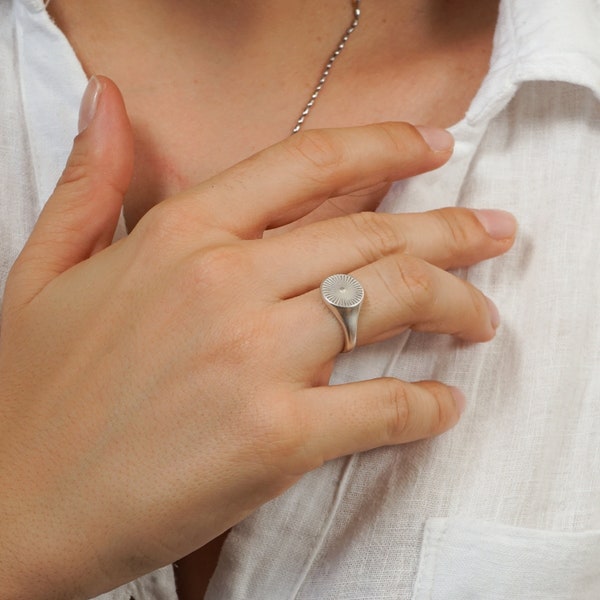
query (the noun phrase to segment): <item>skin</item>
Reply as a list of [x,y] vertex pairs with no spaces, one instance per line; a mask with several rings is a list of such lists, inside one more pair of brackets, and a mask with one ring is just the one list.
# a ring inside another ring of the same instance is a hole
[[[287,137],[314,87],[325,60],[337,44],[350,19],[349,0],[266,1],[262,2],[178,0],[176,11],[168,0],[104,0],[51,0],[51,13],[71,41],[88,75],[108,74],[122,90],[134,130],[136,157],[134,180],[126,198],[126,217],[131,228],[149,208],[169,196],[209,178],[250,155]],[[336,65],[306,124],[307,128],[338,127],[394,120],[446,128],[462,118],[488,67],[498,0],[452,0],[371,0],[363,3],[361,23]],[[317,218],[376,207],[379,195],[328,204]]]
[[[109,73],[122,87],[132,124],[131,133],[124,117],[120,116],[121,129],[117,132],[120,150],[115,157],[123,162],[111,168],[128,172],[117,176],[119,195],[114,204],[124,201],[130,229],[138,223],[161,223],[159,241],[175,238],[180,241],[184,218],[179,203],[168,201],[165,205],[178,207],[176,220],[170,212],[149,210],[161,202],[220,172],[246,156],[285,137],[296,114],[290,115],[290,106],[302,106],[314,83],[314,69],[330,51],[340,35],[331,25],[333,21],[346,27],[348,9],[337,1],[327,5],[306,2],[301,11],[295,4],[283,2],[265,2],[258,5],[236,2],[180,2],[177,12],[172,10],[172,3],[132,1],[125,3],[108,0],[102,4],[88,1],[53,0],[51,7],[53,16],[72,42],[88,73],[101,72]],[[387,119],[405,120],[442,126],[446,126],[460,119],[487,68],[496,6],[496,2],[483,2],[474,7],[465,2],[425,2],[374,3],[372,7],[363,6],[363,20],[344,56],[336,65],[335,70],[308,123],[311,127],[360,124]],[[141,531],[148,526],[146,520],[157,519],[149,507],[136,506],[145,519],[127,532],[128,555],[108,555],[96,564],[98,570],[111,572],[103,578],[92,567],[90,573],[81,573],[77,564],[71,572],[64,564],[59,567],[65,574],[65,584],[53,582],[57,590],[73,590],[68,586],[79,585],[88,593],[110,588],[160,564],[173,561],[206,542],[262,502],[285,489],[302,472],[325,460],[322,453],[314,464],[303,463],[302,468],[295,467],[285,482],[269,483],[258,477],[248,483],[252,492],[236,490],[237,495],[229,489],[230,498],[222,515],[216,508],[223,506],[227,484],[221,480],[191,498],[190,487],[198,483],[200,472],[209,480],[222,470],[222,463],[206,461],[200,469],[194,454],[183,442],[187,439],[184,431],[179,431],[174,423],[165,419],[164,427],[158,435],[165,442],[158,448],[139,450],[139,438],[129,432],[131,446],[139,452],[140,460],[127,468],[135,469],[140,462],[150,461],[172,438],[171,426],[177,433],[179,452],[172,453],[173,460],[167,471],[167,480],[185,478],[185,474],[172,467],[182,461],[190,468],[188,487],[181,490],[180,495],[167,504],[168,518],[159,519],[154,531]],[[415,215],[407,228],[431,232],[435,249],[420,248],[414,251],[417,261],[411,264],[413,252],[395,250],[375,253],[381,261],[387,253],[403,255],[404,272],[417,290],[423,287],[438,296],[453,298],[456,314],[429,314],[424,324],[415,315],[397,314],[397,304],[412,304],[414,291],[411,287],[389,305],[379,306],[381,331],[377,331],[377,318],[372,323],[363,315],[360,325],[371,331],[367,336],[361,334],[361,343],[373,341],[396,333],[411,325],[416,329],[456,333],[465,338],[481,341],[494,335],[488,304],[479,295],[477,303],[472,300],[473,291],[456,298],[456,288],[452,278],[439,279],[438,269],[471,263],[505,251],[512,242],[512,233],[499,240],[481,239],[481,226],[471,213],[458,217],[443,215],[440,220],[453,224],[464,236],[469,249],[450,247],[448,236],[441,233],[436,237],[440,218],[420,220]],[[236,222],[254,222],[252,231],[234,232],[244,238],[261,236],[265,228],[294,227],[332,216],[336,216],[374,207],[387,187],[388,181],[439,166],[448,158],[450,151],[430,153],[413,160],[414,146],[403,139],[412,139],[413,134],[404,129],[399,135],[394,153],[400,152],[409,163],[392,174],[379,165],[365,184],[364,180],[345,187],[336,187],[334,192],[320,193],[307,204],[280,206],[275,199],[266,219],[260,200],[263,194],[249,194],[246,186],[238,187],[239,171],[235,171],[218,180],[218,185],[228,190],[227,195],[220,194],[218,203],[210,204],[212,217],[223,211],[236,215]],[[211,570],[209,558],[204,550],[179,563],[178,580],[180,598],[197,598],[202,593]],[[311,251],[315,251],[315,243],[332,233],[327,227],[334,227],[336,243],[346,235],[358,247],[357,237],[365,236],[365,230],[388,231],[388,226],[355,219],[351,225],[323,225],[304,233],[310,240]],[[361,135],[333,143],[320,137],[300,143],[301,151],[294,150],[295,161],[316,153],[319,158],[341,145],[345,148],[357,148],[365,143]],[[304,381],[319,386],[326,383],[333,358],[339,349],[339,325],[326,314],[329,326],[324,328],[335,342],[335,346],[319,365],[311,365]],[[291,165],[270,155],[263,166],[254,162],[241,173],[251,181],[251,171],[260,167],[261,179],[272,178],[280,184],[276,174],[292,171]],[[436,403],[449,402],[453,416],[434,427],[429,421],[431,414],[424,417],[418,437],[435,434],[453,424],[457,417],[455,401],[451,394],[440,401],[438,392],[432,392]],[[156,552],[153,557],[138,557],[133,546],[143,538],[145,545],[149,539],[169,540],[170,552]],[[389,288],[376,283],[382,276],[383,271],[372,280],[367,276],[369,298],[385,298],[389,296]],[[142,256],[149,251],[150,240],[156,245],[151,226],[136,229]],[[104,248],[110,238],[111,225],[104,218],[105,230],[93,244],[92,253]],[[111,84],[108,88],[108,97],[103,93],[101,108],[107,111],[119,111]],[[478,316],[471,322],[477,323],[477,331],[463,332],[456,319],[473,316],[472,311]],[[304,341],[294,332],[299,345],[294,349],[303,355],[316,344],[312,334]],[[234,424],[217,419],[229,447],[240,449],[229,436]],[[137,308],[143,293],[141,282],[134,277],[138,284],[128,301]],[[299,238],[284,238],[283,245],[275,251],[288,257],[290,245],[298,244]],[[123,395],[113,366],[105,379],[113,379],[113,394]],[[305,452],[306,440],[317,433],[309,428],[300,443],[297,439],[291,454],[298,453],[297,444]],[[352,163],[347,156],[355,153],[343,152],[344,161],[336,159],[336,166],[346,173]],[[89,277],[106,269],[99,261],[85,265]],[[197,516],[208,510],[214,515],[214,523],[197,523]],[[107,540],[93,540],[98,556],[103,557]],[[119,514],[100,514],[108,530]],[[132,266],[125,267],[127,251],[113,263],[133,273]],[[49,486],[57,485],[67,476],[64,471],[58,470]],[[317,309],[316,321],[323,317],[321,304],[313,295],[312,306]],[[422,260],[434,263],[436,270],[421,273]],[[244,197],[243,206],[233,200],[230,186]],[[149,43],[159,32],[166,42],[159,47]],[[59,209],[58,216],[50,217],[52,230],[65,216]],[[2,347],[11,348],[6,332],[7,326],[3,323]],[[227,262],[229,276],[238,276],[239,267]],[[65,381],[61,389],[75,389],[81,382]],[[104,188],[95,180],[94,196],[102,197]],[[102,157],[88,168],[107,169]],[[23,476],[14,488],[30,486],[32,482]],[[299,307],[290,314],[302,313],[302,323],[306,321],[306,307]],[[72,334],[74,339],[82,338],[82,321]],[[286,355],[285,360],[296,368],[299,357]],[[49,502],[43,489],[33,502]],[[138,319],[123,327],[132,328],[143,321],[143,309]],[[346,450],[355,451],[366,446],[357,447],[358,436]],[[98,397],[91,381],[87,386],[91,398]],[[62,291],[61,300],[74,292],[67,285]],[[13,340],[27,334],[15,326]],[[231,461],[239,467],[244,463],[239,453]],[[105,457],[97,469],[108,469],[110,461]],[[181,529],[185,530],[185,539],[171,540]],[[257,72],[268,84],[256,87]],[[163,221],[177,223],[166,234]],[[429,391],[438,389],[439,384],[421,384]],[[71,270],[79,261],[71,258],[65,270]],[[222,345],[211,356],[227,355]],[[282,277],[292,267],[287,263],[281,266]],[[39,564],[43,553],[31,558],[33,565]],[[241,497],[246,498],[251,505],[237,506]],[[24,456],[18,464],[26,464],[35,457]],[[38,398],[41,393],[29,390],[27,397]],[[251,441],[253,453],[260,444],[254,437]],[[406,221],[395,235],[403,238]],[[321,253],[338,254],[337,250],[322,248]],[[241,364],[252,364],[251,357],[240,358]],[[101,147],[104,131],[93,142]],[[267,403],[259,409],[269,408],[269,420],[274,405]],[[426,314],[425,305],[419,300],[415,305]],[[200,436],[198,423],[194,423],[194,437]],[[172,361],[181,350],[170,349]],[[85,214],[87,219],[98,221],[98,215]],[[352,270],[339,265],[339,269],[329,269],[325,275],[337,270]],[[226,372],[216,369],[220,377],[231,378]],[[235,102],[223,103],[219,98],[235,98]],[[127,398],[127,405],[136,405],[135,397]],[[161,276],[155,273],[146,277],[159,281]],[[354,423],[354,427],[367,427],[364,419],[359,423]],[[290,49],[285,55],[275,50],[283,47]],[[135,567],[124,569],[123,562],[134,563]],[[135,420],[138,430],[142,421],[136,413]],[[129,169],[133,169],[133,183],[129,183]],[[13,382],[13,389],[20,389],[23,383]],[[255,218],[262,215],[263,221],[257,227]],[[280,152],[289,154],[289,148],[284,144]],[[221,283],[215,281],[216,288],[225,293]],[[320,170],[327,171],[326,165],[316,162]],[[39,567],[49,578],[48,566]],[[3,367],[11,372],[18,367],[11,365]],[[254,348],[255,352],[270,354],[267,350]],[[237,399],[245,406],[248,402],[246,397]],[[235,254],[238,262],[245,264],[240,254]],[[196,528],[192,533],[188,530],[191,521]],[[68,406],[63,406],[64,415],[70,414]],[[248,387],[256,387],[257,383],[246,381]],[[193,374],[197,382],[202,378],[197,372]],[[112,396],[108,393],[106,401],[109,407]],[[254,421],[249,429],[260,429]],[[67,559],[74,553],[63,550]],[[192,238],[198,237],[198,230],[194,228]],[[198,195],[193,192],[194,203],[198,203]],[[233,224],[226,224],[225,230],[229,232]],[[274,265],[272,256],[265,264]],[[244,213],[249,202],[252,211]],[[204,221],[194,218],[195,226]],[[272,370],[271,363],[261,370]],[[38,317],[32,320],[41,328]],[[207,235],[208,240],[215,233],[211,230]],[[144,373],[136,373],[142,382]],[[281,437],[283,431],[277,427],[277,434]],[[197,322],[191,330],[199,331]],[[269,349],[281,354],[283,349]],[[68,343],[62,352],[69,353]],[[21,418],[32,418],[26,412]],[[291,293],[296,294],[303,291],[294,289]],[[365,280],[365,274],[360,272],[361,280]],[[28,589],[27,598],[34,597]],[[87,256],[80,251],[78,258]],[[188,504],[181,497],[190,498]],[[406,441],[404,437],[393,442]],[[53,373],[60,373],[57,366]],[[115,147],[113,136],[112,153]]]

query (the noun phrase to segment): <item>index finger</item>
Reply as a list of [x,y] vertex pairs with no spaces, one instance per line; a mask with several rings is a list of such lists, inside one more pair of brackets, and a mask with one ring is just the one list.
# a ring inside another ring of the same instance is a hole
[[284,225],[305,215],[327,199],[418,174],[438,167],[445,163],[452,153],[453,138],[447,131],[428,128],[418,128],[406,123],[393,122],[341,129],[310,130],[291,137],[252,156],[190,191],[175,196],[169,203],[177,203],[177,211],[183,211],[187,218],[224,229],[241,238],[258,238],[269,227]]

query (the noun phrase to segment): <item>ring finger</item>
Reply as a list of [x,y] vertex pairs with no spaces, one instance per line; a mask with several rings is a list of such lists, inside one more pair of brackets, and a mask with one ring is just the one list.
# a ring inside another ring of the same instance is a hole
[[[471,284],[419,258],[408,255],[392,255],[361,268],[352,273],[365,289],[365,295],[358,322],[358,345],[364,345],[387,339],[407,329],[453,335],[470,342],[486,341],[492,338],[499,323],[497,309],[486,296]],[[307,348],[319,349],[318,353],[312,352],[317,360],[328,360],[340,352],[344,343],[344,332],[342,326],[324,303],[318,288],[283,303],[285,321],[298,323],[294,344],[305,357]],[[307,322],[315,325],[307,327]]]

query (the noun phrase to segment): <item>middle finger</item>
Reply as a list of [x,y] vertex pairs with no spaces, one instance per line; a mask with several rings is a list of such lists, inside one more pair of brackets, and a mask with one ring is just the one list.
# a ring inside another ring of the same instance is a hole
[[468,266],[503,253],[512,246],[516,224],[513,216],[503,211],[477,211],[461,208],[445,208],[422,213],[405,214],[362,213],[316,223],[274,238],[263,240],[258,260],[269,265],[269,289],[281,298],[294,297],[317,287],[324,278],[334,273],[348,273],[386,256],[405,253],[418,257],[443,269]]

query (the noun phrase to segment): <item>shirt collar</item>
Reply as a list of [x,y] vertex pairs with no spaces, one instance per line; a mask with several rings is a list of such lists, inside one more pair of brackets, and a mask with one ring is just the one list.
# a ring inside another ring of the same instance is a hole
[[28,11],[35,13],[44,11],[46,7],[50,0],[21,0],[23,5],[27,8]]
[[600,100],[600,2],[594,0],[501,0],[489,71],[467,115],[467,119],[472,122],[489,119],[506,105],[521,84],[528,81],[560,81],[588,87]]

